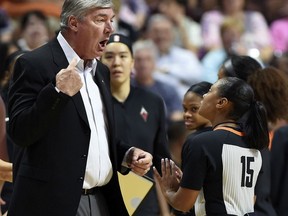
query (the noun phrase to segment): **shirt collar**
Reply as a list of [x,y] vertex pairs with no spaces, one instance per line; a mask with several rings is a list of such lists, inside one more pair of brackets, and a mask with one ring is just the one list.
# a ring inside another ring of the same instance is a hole
[[[65,38],[63,36],[61,32],[58,33],[57,39],[60,45],[63,50],[67,60],[68,60],[69,64],[75,56],[77,60],[77,66],[76,66],[79,71],[84,71],[84,60],[81,59],[69,44]],[[92,68],[93,73],[93,77],[95,75],[95,71],[97,64],[97,63],[96,59],[91,60],[93,61],[87,62],[89,63],[85,66]]]

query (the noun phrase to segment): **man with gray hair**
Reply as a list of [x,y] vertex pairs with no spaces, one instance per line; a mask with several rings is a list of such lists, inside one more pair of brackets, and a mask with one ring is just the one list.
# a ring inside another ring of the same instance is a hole
[[14,189],[8,216],[85,216],[128,215],[122,197],[116,171],[127,173],[131,170],[137,174],[143,175],[148,172],[152,163],[152,155],[140,149],[126,145],[122,142],[116,140],[114,127],[113,110],[109,85],[109,72],[107,67],[97,60],[102,53],[113,30],[112,24],[114,15],[111,0],[65,0],[63,6],[61,16],[61,28],[57,37],[43,46],[20,57],[16,63],[10,87],[8,108],[10,120],[10,134],[16,145],[14,169]]
[[195,53],[191,52],[190,50],[184,49],[178,46],[174,45],[175,32],[173,30],[173,24],[171,20],[166,16],[162,14],[153,14],[149,19],[147,23],[147,33],[148,39],[151,39],[155,44],[157,48],[156,67],[157,71],[154,75],[157,79],[170,84],[176,89],[179,94],[180,98],[182,98],[190,86],[194,83],[201,81],[203,75],[202,72],[203,68],[201,63]]
[[176,121],[183,120],[183,114],[182,101],[177,91],[173,87],[173,86],[160,80],[154,77],[154,74],[157,73],[156,64],[157,53],[157,49],[155,45],[152,41],[148,40],[140,40],[133,44],[134,62],[135,74],[132,82],[135,86],[146,89],[155,93],[159,95],[164,101],[166,109],[167,118],[168,122],[172,121]]

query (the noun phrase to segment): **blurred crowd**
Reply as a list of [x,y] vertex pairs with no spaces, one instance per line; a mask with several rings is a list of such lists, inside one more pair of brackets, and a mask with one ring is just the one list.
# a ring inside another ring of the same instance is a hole
[[[234,55],[246,55],[255,59],[263,66],[272,66],[288,74],[288,0],[140,0],[114,0],[115,12],[116,16],[114,22],[115,32],[121,33],[129,37],[133,44],[135,63],[132,73],[132,83],[155,92],[163,98],[165,103],[169,142],[172,157],[176,163],[181,164],[181,149],[188,132],[183,122],[183,116],[182,99],[191,85],[203,81],[214,83],[218,78],[218,71],[225,61]],[[1,96],[7,105],[7,92],[10,76],[13,70],[13,64],[17,57],[46,43],[54,37],[59,29],[59,17],[63,0],[0,0],[0,84]]]
[[[122,33],[128,36],[134,43],[140,40],[147,39],[152,41],[155,62],[149,63],[155,65],[144,72],[135,69],[132,75],[138,76],[138,80],[145,79],[146,74],[150,73],[153,78],[173,87],[181,99],[188,88],[191,84],[202,81],[216,82],[218,70],[225,59],[234,54],[252,56],[264,65],[273,65],[287,72],[286,62],[288,47],[288,0],[267,0],[263,1],[253,0],[166,0],[114,0],[115,11],[116,15],[114,22],[115,32]],[[0,5],[0,31],[1,53],[1,83],[5,82],[5,71],[7,71],[7,56],[16,51],[29,51],[42,45],[55,36],[59,28],[59,16],[63,1],[48,0],[34,1],[1,0]],[[182,118],[177,114],[182,105],[170,104],[172,99],[166,96],[167,103],[172,107],[168,107],[168,119],[174,121]],[[141,85],[150,85],[144,81]],[[174,102],[179,103],[180,99]]]

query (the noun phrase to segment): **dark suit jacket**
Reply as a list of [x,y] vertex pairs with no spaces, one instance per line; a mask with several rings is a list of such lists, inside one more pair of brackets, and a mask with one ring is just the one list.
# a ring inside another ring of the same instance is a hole
[[[14,166],[14,190],[9,211],[9,216],[67,216],[75,216],[81,195],[87,158],[90,135],[90,130],[84,106],[80,92],[72,97],[57,92],[54,87],[56,74],[62,69],[68,67],[68,62],[57,40],[55,39],[42,47],[20,57],[16,63],[9,94],[9,101],[10,133],[16,145],[16,156]],[[124,155],[129,147],[116,142],[114,134],[113,111],[109,86],[109,69],[98,61],[95,79],[101,94],[106,111],[108,129],[110,157],[113,165],[113,177],[107,185],[101,188],[104,192],[110,207],[111,215],[128,215],[121,194],[116,171],[120,169]]]

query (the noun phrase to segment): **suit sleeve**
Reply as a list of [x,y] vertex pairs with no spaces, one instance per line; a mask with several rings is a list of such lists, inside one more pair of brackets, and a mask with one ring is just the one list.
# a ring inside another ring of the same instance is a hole
[[10,84],[8,110],[9,111],[10,123],[9,131],[16,145],[27,146],[31,145],[41,138],[53,125],[53,124],[58,118],[62,109],[70,98],[70,97],[56,91],[52,83],[52,79],[55,78],[55,73],[53,78],[47,76],[47,70],[39,63],[30,59],[29,60],[23,56],[18,59],[15,65],[14,73]]

